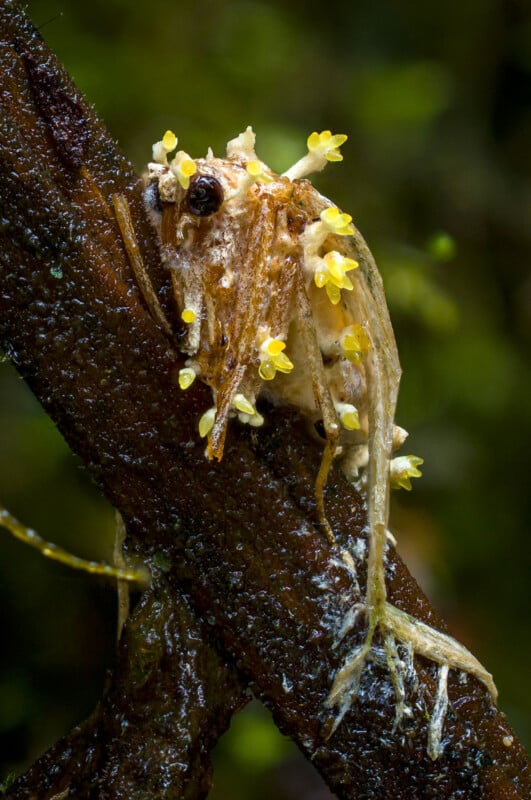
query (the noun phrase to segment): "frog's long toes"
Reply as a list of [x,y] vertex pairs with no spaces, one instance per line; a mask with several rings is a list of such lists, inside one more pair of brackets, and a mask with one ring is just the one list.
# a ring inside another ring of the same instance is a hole
[[[492,677],[472,654],[453,638],[436,630],[385,602],[384,608],[378,611],[376,621],[374,609],[369,618],[369,627],[364,643],[348,654],[344,662],[336,674],[325,704],[327,708],[338,709],[329,735],[335,731],[359,693],[361,677],[368,660],[379,661],[387,667],[395,697],[395,714],[393,730],[399,726],[403,718],[413,716],[407,699],[417,693],[418,679],[414,664],[414,655],[419,655],[438,664],[438,685],[429,714],[427,749],[428,755],[435,760],[440,755],[442,734],[448,704],[447,681],[449,670],[456,669],[473,675],[485,685],[494,701],[497,693]],[[378,649],[373,647],[373,641],[376,630],[380,633],[384,648],[383,658],[378,656]]]
[[454,638],[437,630],[386,602],[383,617],[383,626],[399,641],[410,645],[415,653],[442,666],[446,666],[472,675],[485,685],[495,703],[497,698],[497,690],[492,676],[472,654]]
[[327,708],[338,708],[329,736],[332,735],[339,725],[358,694],[361,678],[366,662],[371,650],[371,643],[368,636],[363,644],[348,655],[342,666],[336,674],[325,704]]
[[408,689],[410,694],[414,694],[418,686],[418,681],[413,661],[413,650],[411,646],[405,646],[403,656],[399,653],[396,641],[392,633],[384,630],[383,635],[386,665],[388,669],[395,695],[395,716],[393,730],[397,728],[405,716],[412,716],[412,711],[406,703],[406,695]]
[[374,633],[379,624],[379,620],[374,611],[368,613],[364,608],[370,620],[364,643],[348,654],[343,664],[335,675],[333,683],[325,703],[327,708],[337,708],[338,710],[331,729],[330,735],[335,731],[346,713],[358,695],[362,673],[371,654]]

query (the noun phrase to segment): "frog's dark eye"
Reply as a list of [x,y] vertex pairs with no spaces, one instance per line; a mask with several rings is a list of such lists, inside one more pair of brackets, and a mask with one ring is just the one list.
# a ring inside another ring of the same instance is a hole
[[202,217],[206,217],[211,215],[218,211],[222,204],[224,199],[223,190],[219,181],[215,177],[204,175],[199,175],[191,180],[190,184],[185,196],[185,204],[187,208],[192,214]]

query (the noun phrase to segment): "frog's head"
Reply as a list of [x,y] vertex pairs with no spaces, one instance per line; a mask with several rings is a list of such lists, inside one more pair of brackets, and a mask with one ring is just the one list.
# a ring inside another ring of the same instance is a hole
[[[342,158],[337,147],[347,138],[326,132],[308,137],[308,154],[284,174],[276,173],[255,155],[255,134],[250,127],[227,144],[226,158],[216,158],[210,149],[204,158],[193,159],[182,150],[167,158],[177,147],[177,138],[169,131],[153,148],[153,162],[149,164],[146,198],[152,217],[160,233],[164,256],[171,270],[173,286],[184,326],[182,349],[190,357],[180,375],[181,388],[187,388],[197,375],[213,389],[214,406],[200,420],[200,432],[208,437],[208,456],[222,458],[228,416],[237,415],[242,421],[259,426],[263,421],[254,404],[262,389],[274,401],[292,403],[316,420],[324,415],[322,397],[330,391],[336,396],[336,411],[330,399],[327,420],[333,426],[336,412],[350,431],[360,426],[356,409],[349,401],[353,391],[361,395],[362,380],[345,390],[343,360],[352,360],[340,342],[350,340],[343,332],[351,329],[354,320],[341,299],[341,289],[354,289],[346,273],[358,266],[344,242],[355,232],[349,215],[343,214],[318,193],[304,176]],[[318,389],[315,384],[316,374],[322,375]]]

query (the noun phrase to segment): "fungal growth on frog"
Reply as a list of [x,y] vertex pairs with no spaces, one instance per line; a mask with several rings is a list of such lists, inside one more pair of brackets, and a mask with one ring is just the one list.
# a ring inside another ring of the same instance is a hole
[[[325,515],[324,491],[331,463],[336,460],[350,479],[358,481],[366,496],[368,537],[367,590],[362,609],[368,626],[364,644],[348,656],[332,680],[325,706],[333,712],[332,733],[357,695],[364,667],[374,651],[374,636],[379,634],[396,697],[396,725],[407,711],[404,683],[404,661],[397,656],[397,644],[404,644],[410,655],[419,654],[439,664],[439,687],[430,725],[428,751],[433,758],[438,757],[446,704],[446,676],[450,668],[472,673],[496,696],[492,677],[470,653],[455,640],[400,612],[387,601],[385,577],[386,550],[391,537],[387,530],[389,487],[411,489],[411,478],[419,477],[422,459],[411,455],[392,457],[408,435],[393,423],[401,370],[381,278],[367,246],[349,216],[320,194],[306,177],[343,158],[339,149],[348,137],[325,131],[308,136],[308,153],[282,175],[275,172],[255,154],[255,135],[250,127],[228,143],[223,159],[208,151],[204,158],[192,159],[169,130],[154,146],[146,180],[146,205],[160,236],[162,253],[170,273],[183,331],[179,347],[188,358],[178,377],[180,389],[186,392],[196,379],[211,387],[212,403],[197,416],[197,435],[206,439],[206,458],[221,461],[230,420],[261,428],[260,399],[296,406],[313,427],[323,429],[325,441],[321,465],[315,481],[315,495],[320,521],[332,547],[337,545]],[[139,284],[153,317],[164,316],[146,275]],[[127,219],[122,210],[114,206],[126,245]],[[340,553],[349,570],[355,561],[348,551]]]
[[[347,138],[327,131],[308,137],[308,154],[283,175],[276,174],[255,155],[255,136],[250,128],[227,145],[227,157],[221,160],[209,152],[205,158],[194,160],[181,149],[168,157],[177,147],[177,138],[169,131],[153,148],[153,161],[149,166],[149,186],[156,185],[161,212],[151,206],[151,214],[161,234],[164,257],[170,268],[175,294],[186,330],[181,349],[190,357],[178,377],[181,388],[186,390],[197,376],[212,388],[213,404],[198,420],[198,432],[207,438],[207,457],[221,460],[228,422],[233,417],[258,428],[264,421],[255,405],[260,394],[277,403],[293,403],[314,422],[323,421],[328,451],[319,480],[319,503],[323,519],[322,493],[331,459],[340,455],[352,474],[368,460],[369,418],[366,371],[363,356],[371,351],[371,320],[358,303],[345,299],[345,293],[360,294],[355,271],[360,269],[349,242],[355,232],[352,219],[319,195],[304,176],[342,158],[339,148]],[[391,326],[385,318],[383,328],[393,349]]]

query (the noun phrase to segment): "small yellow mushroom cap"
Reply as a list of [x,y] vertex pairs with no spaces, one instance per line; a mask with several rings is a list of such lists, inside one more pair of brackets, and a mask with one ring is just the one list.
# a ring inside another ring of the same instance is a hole
[[196,321],[196,314],[194,310],[190,308],[185,308],[181,314],[181,318],[185,323],[190,324]]
[[345,351],[352,351],[359,352],[370,349],[370,340],[364,328],[359,324],[353,324],[343,330],[340,338],[342,346]]
[[333,135],[329,129],[320,133],[314,132],[307,138],[307,145],[309,152],[324,157],[327,161],[334,162],[342,161],[343,157],[338,148],[348,139],[347,135],[339,134]]
[[346,403],[338,403],[336,406],[336,410],[339,416],[340,421],[343,427],[347,430],[359,430],[361,426],[358,411],[354,405]]
[[167,157],[168,153],[175,149],[178,141],[173,131],[167,130],[162,139],[153,144],[152,152],[153,162],[167,166]]
[[390,484],[393,489],[403,488],[409,492],[412,488],[410,478],[422,477],[422,473],[417,467],[425,462],[422,458],[412,455],[396,457],[390,461]]
[[293,370],[294,365],[285,353],[286,343],[281,340],[268,337],[264,341],[260,347],[260,358],[259,375],[264,380],[272,380],[275,376],[277,370],[286,374]]
[[333,135],[329,129],[320,133],[314,132],[308,137],[306,142],[308,150],[307,154],[283,174],[290,180],[298,179],[322,170],[328,162],[335,162],[342,161],[343,157],[338,148],[347,140],[347,136],[343,134],[337,134]]
[[293,363],[291,361],[286,354],[280,353],[274,357],[273,362],[277,370],[286,374],[292,371],[294,367]]
[[265,381],[269,381],[274,379],[276,374],[276,368],[272,361],[266,360],[260,363],[259,370],[259,376]]
[[214,425],[216,414],[217,409],[215,406],[208,409],[201,417],[199,421],[198,427],[200,436],[204,438],[209,434],[212,429]]
[[316,262],[314,278],[315,283],[318,288],[326,287],[326,292],[332,304],[337,305],[340,300],[340,290],[345,289],[350,291],[354,288],[352,283],[346,273],[358,267],[358,262],[351,258],[345,257],[336,251],[330,251],[321,258],[317,258]]
[[256,414],[256,410],[253,404],[241,393],[237,393],[234,397],[233,404],[235,408],[239,411],[252,417]]
[[358,268],[359,266],[358,262],[353,259],[343,256],[336,251],[330,251],[323,256],[327,271],[332,282],[340,288],[344,288],[353,289],[352,285],[346,275],[348,271]]
[[320,219],[329,231],[337,235],[353,235],[355,231],[352,222],[352,216],[342,212],[336,207],[330,207],[321,212]]
[[175,176],[184,190],[188,189],[190,183],[190,179],[195,173],[197,169],[195,162],[191,158],[185,151],[178,151],[172,160],[169,166],[171,171]]
[[165,151],[170,152],[176,148],[178,140],[175,134],[171,130],[167,130],[164,135],[162,139],[162,144]]
[[247,163],[246,169],[248,173],[254,180],[265,183],[273,182],[273,177],[262,162],[258,160],[253,160]]
[[280,354],[286,347],[286,343],[281,340],[269,338],[263,343],[262,348],[267,354],[274,357]]
[[179,385],[182,390],[185,390],[191,386],[194,381],[196,377],[196,371],[192,368],[188,367],[180,370],[179,372],[178,379]]

